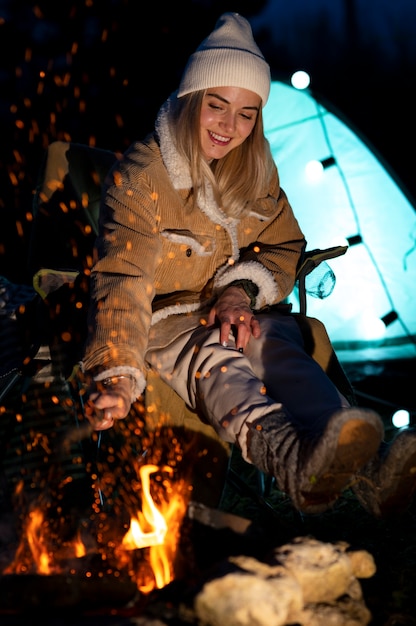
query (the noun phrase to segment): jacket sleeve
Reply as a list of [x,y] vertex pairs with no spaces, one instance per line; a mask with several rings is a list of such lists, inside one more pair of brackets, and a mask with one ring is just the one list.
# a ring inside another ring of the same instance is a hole
[[91,297],[88,322],[88,335],[82,367],[85,372],[91,372],[95,379],[129,373],[135,381],[132,400],[138,397],[145,389],[145,366],[144,361],[152,312],[152,302],[154,295],[154,277],[157,260],[160,256],[160,241],[158,234],[155,202],[150,183],[138,168],[133,168],[134,176],[129,172],[128,159],[123,159],[110,174],[114,180],[106,188],[101,208],[99,233],[96,243],[96,259],[91,274]]

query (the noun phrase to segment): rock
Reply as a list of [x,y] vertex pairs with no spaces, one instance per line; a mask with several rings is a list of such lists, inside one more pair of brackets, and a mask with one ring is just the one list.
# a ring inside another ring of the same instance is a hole
[[330,602],[348,592],[349,587],[357,572],[361,574],[369,572],[371,576],[375,572],[368,564],[372,557],[366,554],[365,560],[363,550],[358,557],[351,557],[347,552],[348,545],[342,542],[334,544],[321,542],[311,538],[301,537],[294,540],[292,544],[287,544],[277,548],[274,552],[275,561],[284,566],[295,578],[299,583],[303,592],[304,603]]
[[302,609],[303,604],[301,587],[291,576],[282,572],[275,571],[273,577],[268,577],[261,574],[253,574],[241,572],[230,573],[221,578],[215,579],[205,584],[195,601],[195,610],[201,626],[256,626],[282,626],[289,623],[290,615],[297,615]]
[[326,543],[309,537],[300,537],[289,543],[274,549],[272,563],[261,562],[250,556],[234,556],[227,559],[229,573],[207,582],[195,598],[194,609],[201,626],[280,626],[295,624],[307,626],[367,626],[373,617],[363,601],[361,585],[357,579],[371,577],[376,571],[373,557],[365,551],[349,551],[346,542]]
[[362,601],[354,600],[348,597],[344,597],[332,604],[325,604],[307,605],[298,617],[298,623],[304,626],[367,626],[371,620],[371,613]]

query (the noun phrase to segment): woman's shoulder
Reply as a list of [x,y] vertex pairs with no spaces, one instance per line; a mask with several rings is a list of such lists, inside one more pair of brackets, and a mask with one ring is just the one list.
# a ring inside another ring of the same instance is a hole
[[152,187],[156,184],[160,187],[162,185],[170,185],[170,181],[162,156],[156,133],[150,133],[144,139],[133,141],[112,169],[109,184],[115,184],[119,189],[133,185],[143,187],[145,186]]
[[119,171],[123,175],[127,174],[134,175],[135,178],[140,175],[150,174],[155,169],[161,168],[163,165],[160,149],[154,133],[150,133],[144,139],[134,141],[123,154],[115,166],[115,169]]
[[123,155],[122,160],[134,162],[151,161],[161,157],[160,149],[155,132],[150,132],[144,139],[136,140],[130,144],[130,145]]

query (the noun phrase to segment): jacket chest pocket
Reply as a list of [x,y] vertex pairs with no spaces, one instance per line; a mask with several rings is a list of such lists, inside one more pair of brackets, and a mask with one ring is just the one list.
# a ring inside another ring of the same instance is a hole
[[215,253],[216,247],[214,238],[204,234],[200,235],[182,230],[163,230],[161,234],[163,243],[157,271],[160,286],[164,285],[168,290],[170,284],[172,290],[184,290],[189,289],[193,290],[203,286],[215,270]]
[[166,229],[160,232],[163,239],[163,251],[167,259],[174,259],[178,261],[188,259],[203,257],[208,257],[212,256],[215,250],[215,240],[212,236],[205,233],[196,233],[188,230],[176,229]]

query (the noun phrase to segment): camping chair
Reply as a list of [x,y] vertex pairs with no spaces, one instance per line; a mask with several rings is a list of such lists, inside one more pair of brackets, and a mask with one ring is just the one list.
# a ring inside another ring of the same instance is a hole
[[[39,337],[39,344],[49,344],[52,370],[57,376],[71,377],[74,365],[78,362],[86,331],[86,310],[88,298],[88,277],[92,264],[92,252],[98,226],[98,217],[102,183],[107,172],[118,157],[114,152],[79,144],[57,141],[48,146],[42,167],[34,200],[34,218],[29,258],[29,266],[37,296],[45,306],[48,316]],[[160,432],[161,423],[186,440],[186,451],[193,457],[191,482],[198,501],[209,506],[218,506],[226,478],[230,478],[237,486],[242,485],[237,474],[233,473],[230,461],[235,450],[220,440],[212,427],[204,423],[158,376],[156,372],[150,370],[143,399],[146,428],[152,432]],[[324,297],[330,293],[335,279],[326,261],[331,258],[344,254],[347,248],[341,246],[306,253],[298,270],[297,283],[300,305],[298,320],[304,336],[307,349],[349,400],[353,402],[353,392],[332,347],[323,325],[317,320],[306,317],[306,281],[309,274],[319,266],[326,268],[318,282],[318,297]],[[270,482],[259,476],[259,487],[261,498],[270,488]],[[136,416],[142,409],[133,405],[132,410]]]

